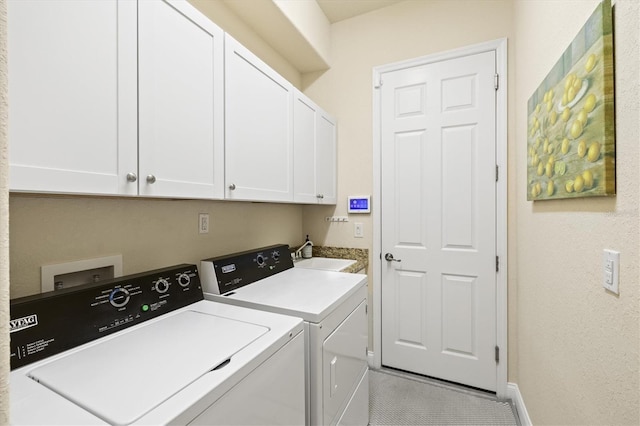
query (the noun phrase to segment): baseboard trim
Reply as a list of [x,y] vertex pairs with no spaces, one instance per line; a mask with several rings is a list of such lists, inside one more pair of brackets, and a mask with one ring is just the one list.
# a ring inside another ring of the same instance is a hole
[[532,423],[527,411],[525,404],[517,384],[509,382],[507,385],[507,393],[508,397],[512,400],[517,412],[520,422],[522,426],[532,426]]
[[371,368],[375,368],[375,355],[373,351],[367,351],[367,356],[368,366]]

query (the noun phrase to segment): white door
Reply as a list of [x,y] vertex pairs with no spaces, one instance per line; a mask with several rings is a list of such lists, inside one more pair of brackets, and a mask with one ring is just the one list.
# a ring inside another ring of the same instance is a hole
[[139,15],[139,195],[193,198],[223,198],[224,161],[223,84],[223,31],[189,4],[180,2],[156,1],[142,1],[138,3]]
[[490,51],[383,74],[381,91],[382,181],[382,364],[388,366],[489,390],[495,391],[497,367],[495,359],[496,328],[496,133],[495,52]]

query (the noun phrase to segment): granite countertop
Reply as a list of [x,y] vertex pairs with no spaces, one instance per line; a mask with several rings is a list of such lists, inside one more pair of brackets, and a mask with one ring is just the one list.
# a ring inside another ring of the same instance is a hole
[[368,263],[368,249],[367,249],[332,247],[318,246],[313,246],[312,253],[314,257],[320,257],[340,259],[351,259],[356,260],[356,263],[342,270],[341,272],[355,273],[364,269],[366,274]]

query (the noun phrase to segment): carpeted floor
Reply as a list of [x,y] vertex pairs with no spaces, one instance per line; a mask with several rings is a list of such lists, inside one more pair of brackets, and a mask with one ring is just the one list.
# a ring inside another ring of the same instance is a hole
[[440,426],[451,425],[465,426],[470,425],[520,425],[510,401],[497,400],[495,396],[478,391],[468,390],[444,383],[442,384],[434,380],[424,379],[399,372],[383,370],[376,371],[370,370],[370,425],[436,425]]

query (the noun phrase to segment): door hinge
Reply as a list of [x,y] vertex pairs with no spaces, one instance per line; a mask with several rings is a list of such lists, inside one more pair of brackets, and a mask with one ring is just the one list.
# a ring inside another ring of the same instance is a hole
[[496,272],[499,272],[499,256],[496,256]]
[[495,348],[495,359],[496,363],[499,363],[499,346],[496,345]]
[[368,314],[368,305],[365,305],[365,314]]
[[495,177],[496,183],[499,179],[499,167],[500,166],[496,165],[495,173]]
[[374,89],[378,89],[382,87],[383,83],[382,79],[383,78],[379,77],[377,83],[374,84]]
[[499,74],[496,73],[494,76],[494,86],[495,90],[498,90],[499,88]]

